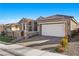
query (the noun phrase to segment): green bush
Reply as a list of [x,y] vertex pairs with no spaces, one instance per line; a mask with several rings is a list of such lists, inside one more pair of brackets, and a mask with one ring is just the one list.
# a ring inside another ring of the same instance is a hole
[[6,42],[10,42],[15,39],[9,36],[2,36],[1,34],[0,39],[0,41]]

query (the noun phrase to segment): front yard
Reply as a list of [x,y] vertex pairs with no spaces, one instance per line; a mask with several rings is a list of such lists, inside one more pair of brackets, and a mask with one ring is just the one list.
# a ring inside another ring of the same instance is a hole
[[0,41],[9,43],[10,42],[13,40],[15,39],[9,36],[4,36],[0,35]]
[[[62,54],[72,56],[79,56],[79,35],[78,35],[74,37],[73,37],[71,41],[72,42],[69,42],[68,46],[64,52],[59,54]],[[26,46],[28,42],[33,41],[46,40],[50,40],[48,41],[43,43],[35,44],[36,45],[32,44],[33,45],[28,47],[33,47],[34,48],[36,46],[40,47],[40,46],[53,44],[54,45],[54,43],[52,42],[55,42],[51,40],[53,39],[47,37],[43,37],[37,36],[38,37],[29,38],[31,39],[27,40],[26,41],[25,47]],[[0,35],[0,41],[8,43],[11,43],[14,39],[15,38],[5,35]],[[52,52],[59,53],[55,51],[55,48],[57,47],[53,47],[52,45],[52,47],[40,49],[42,50],[46,50],[50,52]],[[52,38],[54,39],[56,38]],[[55,40],[55,41],[56,41],[57,40]],[[24,42],[23,43],[24,45]]]
[[[71,42],[69,42],[67,47],[64,52],[60,53],[61,54],[62,54],[70,56],[79,56],[79,35],[75,36],[75,37],[71,39]],[[48,52],[53,52],[58,53],[55,51],[55,47],[51,48],[45,49],[44,50],[50,51]]]

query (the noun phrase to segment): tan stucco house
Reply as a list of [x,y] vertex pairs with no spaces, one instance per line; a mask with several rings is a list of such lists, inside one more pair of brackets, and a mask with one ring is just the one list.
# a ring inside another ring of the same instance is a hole
[[20,32],[21,36],[25,36],[23,37],[27,38],[37,34],[37,25],[36,21],[35,21],[31,19],[26,18],[22,18],[18,23],[20,26]]
[[54,15],[52,16],[44,17],[40,17],[37,19],[38,27],[38,31],[40,35],[45,36],[49,36],[62,37],[69,35],[70,36],[71,35],[71,31],[76,30],[77,26],[77,22],[73,16],[61,15]]
[[30,19],[26,18],[23,18],[17,23],[5,24],[4,29],[5,27],[5,32],[7,32],[7,35],[15,37],[18,39],[26,39],[30,37],[37,36],[35,35],[47,36],[58,37],[71,36],[71,31],[76,30],[78,26],[77,27],[78,24],[74,17],[73,16],[61,15],[52,15],[54,16],[42,17],[42,16],[38,18],[35,20]]

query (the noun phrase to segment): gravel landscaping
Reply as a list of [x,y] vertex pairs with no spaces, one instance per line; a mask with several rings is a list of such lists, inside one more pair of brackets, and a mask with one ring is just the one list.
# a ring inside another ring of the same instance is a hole
[[75,36],[75,37],[71,39],[71,41],[68,46],[66,50],[63,54],[65,54],[71,56],[79,56],[79,35]]
[[[70,42],[68,46],[64,52],[63,53],[59,53],[62,54],[70,56],[79,56],[79,42]],[[51,48],[42,49],[42,50],[46,50],[46,51],[58,53],[58,52],[55,51],[55,47],[51,47]]]
[[[65,51],[66,52],[60,53],[62,54],[70,56],[79,56],[79,35],[78,35],[71,39],[71,42],[69,42],[68,46]],[[51,48],[53,47],[45,49],[42,50],[46,50],[51,52],[55,52],[58,53],[55,51],[55,47]]]
[[71,56],[79,56],[79,42],[73,42],[69,43],[69,44],[65,52],[61,54],[65,54]]

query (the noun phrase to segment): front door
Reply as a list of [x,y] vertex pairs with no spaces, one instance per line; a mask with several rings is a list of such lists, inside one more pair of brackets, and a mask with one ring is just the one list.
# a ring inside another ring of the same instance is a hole
[[21,31],[21,36],[24,36],[24,31]]

